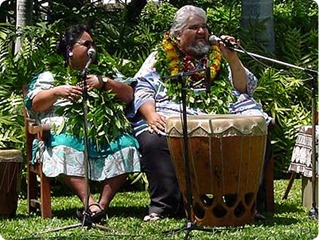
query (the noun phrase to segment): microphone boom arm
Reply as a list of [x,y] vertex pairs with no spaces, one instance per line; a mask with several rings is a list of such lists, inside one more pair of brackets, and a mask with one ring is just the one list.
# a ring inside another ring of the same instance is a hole
[[285,62],[270,58],[253,53],[241,50],[241,49],[231,47],[230,49],[237,52],[246,54],[250,56],[254,56],[254,57],[258,58],[272,62],[289,67],[297,69],[311,73],[319,75],[318,74],[318,72],[312,69],[305,68],[291,64]]

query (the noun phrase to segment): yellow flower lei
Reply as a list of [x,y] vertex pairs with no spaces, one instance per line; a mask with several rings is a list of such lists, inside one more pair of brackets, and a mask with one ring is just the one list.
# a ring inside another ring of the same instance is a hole
[[[167,33],[165,38],[162,43],[162,46],[164,49],[166,57],[166,62],[167,62],[171,77],[172,76],[177,75],[183,68],[184,63],[182,63],[178,53],[176,43],[173,43],[173,42],[168,33]],[[212,44],[211,46],[211,50],[209,56],[210,68],[210,72],[211,80],[213,80],[216,76],[220,69],[221,64],[222,54],[217,44]]]
[[186,55],[181,52],[175,39],[170,36],[168,32],[167,32],[162,42],[157,47],[157,52],[154,67],[156,71],[161,77],[169,99],[177,103],[181,103],[181,89],[182,85],[174,78],[168,78],[168,76],[177,76],[182,72],[188,72],[196,71],[194,74],[186,78],[185,87],[191,89],[200,89],[210,87],[207,91],[187,91],[187,106],[200,109],[208,113],[214,112],[223,113],[228,112],[228,106],[224,103],[229,101],[229,92],[232,90],[230,85],[224,84],[227,78],[227,72],[222,59],[222,54],[218,46],[214,44],[211,45],[208,57],[200,60],[199,64],[208,65],[210,70],[210,81],[213,82],[217,75],[220,81],[216,81],[215,85],[206,85],[206,73],[196,72],[197,69],[196,60]]

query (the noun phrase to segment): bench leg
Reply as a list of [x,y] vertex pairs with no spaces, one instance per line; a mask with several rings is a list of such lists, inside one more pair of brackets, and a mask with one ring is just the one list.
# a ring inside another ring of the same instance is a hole
[[40,189],[41,193],[41,214],[42,218],[52,218],[51,201],[51,194],[50,181],[41,171],[40,177],[41,181],[41,185]]
[[287,198],[293,184],[297,174],[296,172],[292,172],[292,174],[291,174],[289,182],[283,197],[282,196],[282,200],[288,199]]

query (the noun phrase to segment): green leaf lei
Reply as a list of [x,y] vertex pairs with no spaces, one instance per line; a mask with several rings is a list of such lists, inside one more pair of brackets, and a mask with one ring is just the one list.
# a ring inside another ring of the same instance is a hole
[[[87,119],[88,123],[88,140],[95,144],[97,150],[115,140],[121,134],[130,132],[131,126],[125,115],[125,104],[117,99],[114,93],[107,91],[102,91],[95,89],[88,92],[88,99],[87,103],[88,113]],[[66,117],[67,121],[63,127],[65,132],[81,139],[84,135],[83,101],[81,97],[77,102],[57,110],[57,114]],[[99,58],[99,62],[98,65],[91,65],[89,74],[95,74],[113,77],[116,73],[118,71],[114,68],[115,64],[113,59],[105,54]],[[55,85],[67,84],[76,85],[79,81],[78,76],[79,72],[67,68],[66,71],[55,72]]]

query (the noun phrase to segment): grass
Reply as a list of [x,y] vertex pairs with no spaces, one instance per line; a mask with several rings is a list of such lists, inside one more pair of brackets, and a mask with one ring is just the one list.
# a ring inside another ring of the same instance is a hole
[[[227,240],[238,239],[296,240],[298,239],[303,240],[314,239],[318,233],[318,226],[317,222],[308,218],[308,209],[301,206],[301,179],[296,179],[290,192],[287,200],[281,200],[289,180],[275,180],[275,213],[265,212],[266,220],[252,224],[248,224],[240,228],[215,228],[211,227],[209,232],[194,229],[190,231],[186,231],[182,229],[185,225],[186,219],[165,219],[158,222],[153,222],[145,223],[141,220],[147,211],[148,193],[144,191],[138,192],[121,192],[117,194],[113,201],[108,213],[110,218],[104,226],[108,227],[108,230],[102,230],[94,227],[89,229],[81,226],[69,229],[46,233],[41,232],[80,223],[75,216],[76,209],[81,207],[81,204],[76,197],[56,196],[52,198],[52,203],[54,218],[44,220],[38,215],[29,215],[27,211],[25,199],[19,200],[17,214],[14,219],[0,219],[0,234],[5,239],[119,239],[123,240],[128,239],[144,239],[148,240],[183,239],[185,233],[189,233],[189,239],[223,239]],[[162,232],[174,229],[181,229],[181,232],[166,235]]]

